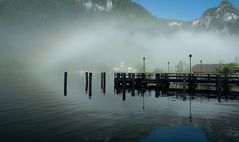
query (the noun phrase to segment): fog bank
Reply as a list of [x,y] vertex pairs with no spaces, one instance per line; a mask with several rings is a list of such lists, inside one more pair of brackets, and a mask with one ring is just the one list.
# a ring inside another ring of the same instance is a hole
[[166,70],[168,61],[170,62],[172,72],[174,70],[174,66],[180,61],[189,62],[188,54],[193,54],[192,63],[197,65],[202,58],[204,63],[215,64],[220,62],[225,63],[233,62],[234,58],[239,55],[239,39],[237,35],[233,35],[208,32],[195,33],[195,32],[181,30],[174,33],[168,34],[157,33],[152,34],[141,31],[130,30],[131,27],[127,28],[122,28],[119,24],[112,22],[102,24],[98,23],[89,25],[89,26],[77,24],[67,25],[60,25],[52,29],[42,29],[30,31],[21,29],[13,30],[5,28],[1,28],[1,70],[7,70],[36,71],[40,72],[49,71],[80,71],[84,70],[101,71],[112,71],[117,70],[122,71],[129,68],[133,71],[139,71],[142,64],[142,57],[146,57],[146,66],[148,71],[152,71],[156,68],[160,68]]

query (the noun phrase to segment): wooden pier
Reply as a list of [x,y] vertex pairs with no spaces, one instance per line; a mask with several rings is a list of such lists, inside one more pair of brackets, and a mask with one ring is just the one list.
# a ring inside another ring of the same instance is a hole
[[232,92],[237,92],[239,96],[239,89],[238,90],[232,90],[232,86],[238,86],[238,87],[235,88],[239,88],[239,80],[239,75],[216,74],[161,74],[141,73],[115,73],[114,76],[114,80],[115,86],[116,88],[125,89],[138,89],[142,88],[149,89],[154,89],[166,91],[169,90],[175,90],[185,92],[189,92],[194,93],[199,91],[200,92],[205,92],[209,91],[211,92],[215,92],[219,95]]

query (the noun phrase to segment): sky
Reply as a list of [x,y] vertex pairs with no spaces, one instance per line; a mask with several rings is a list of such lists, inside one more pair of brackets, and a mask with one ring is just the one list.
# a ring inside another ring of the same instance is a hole
[[[203,13],[209,8],[218,6],[222,0],[136,0],[134,1],[140,4],[148,10],[153,15],[159,17],[173,19],[181,20],[186,21],[191,21],[191,20],[200,18]],[[230,0],[230,2],[234,4],[238,9],[239,7],[239,0]]]

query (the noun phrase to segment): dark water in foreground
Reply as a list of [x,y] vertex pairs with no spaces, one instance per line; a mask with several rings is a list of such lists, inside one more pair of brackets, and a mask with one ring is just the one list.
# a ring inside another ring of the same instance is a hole
[[189,100],[183,101],[173,96],[155,98],[154,92],[146,92],[143,98],[141,94],[138,96],[132,97],[130,93],[126,93],[126,101],[122,101],[122,95],[115,95],[113,87],[113,75],[107,73],[107,89],[104,95],[100,89],[100,74],[94,74],[93,79],[93,91],[91,99],[85,92],[84,76],[79,73],[69,74],[69,79],[68,96],[63,96],[63,74],[49,74],[45,75],[35,74],[17,74],[13,75],[7,74],[0,77],[0,142],[22,141],[25,142],[63,142],[94,141],[102,141],[104,142],[117,141],[121,142],[126,141],[139,141],[143,142],[148,141],[171,142],[171,141],[194,142],[239,142],[239,101],[233,100],[218,102],[217,99],[195,98],[192,102],[192,119],[189,119]]

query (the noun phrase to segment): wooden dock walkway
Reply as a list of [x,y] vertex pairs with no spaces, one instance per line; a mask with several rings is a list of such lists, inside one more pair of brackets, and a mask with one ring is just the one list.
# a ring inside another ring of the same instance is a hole
[[[239,75],[230,75],[232,76],[225,74],[177,74],[173,73],[169,74],[163,74],[141,73],[115,73],[114,76],[114,80],[115,86],[116,88],[127,89],[134,89],[145,88],[147,89],[152,88],[165,91],[166,90],[176,90],[184,92],[206,92],[208,91],[213,92],[217,92],[220,96],[222,93],[237,92],[236,90],[232,90],[233,86],[238,86],[236,88],[239,88],[239,79]],[[239,89],[238,89],[238,96],[239,94]]]

